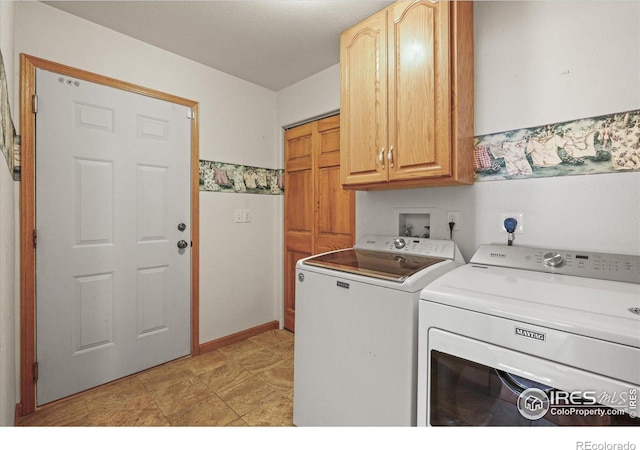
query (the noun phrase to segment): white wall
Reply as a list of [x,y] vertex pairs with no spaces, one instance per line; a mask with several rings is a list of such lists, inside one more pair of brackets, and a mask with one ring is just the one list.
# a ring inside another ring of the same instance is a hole
[[[475,134],[480,135],[640,108],[640,2],[503,2],[475,2]],[[378,192],[359,192],[357,196],[357,236],[367,233],[394,233],[397,228],[394,207],[435,207],[436,223],[432,228],[432,237],[447,238],[446,211],[460,211],[460,230],[454,236],[467,259],[481,243],[506,243],[506,236],[499,231],[499,212],[524,212],[524,234],[516,236],[516,244],[571,249],[640,254],[640,172],[537,179],[479,182],[469,187],[459,187]]]
[[340,65],[336,64],[316,74],[290,86],[278,92],[277,99],[278,125],[284,127],[319,116],[339,110],[340,106]]
[[[16,243],[15,234],[15,223],[16,219],[15,208],[15,194],[18,190],[17,185],[14,181],[3,156],[0,156],[0,426],[7,426],[13,424],[15,406],[18,400],[17,376],[18,364],[16,343],[17,339],[19,310],[17,301],[15,278],[17,272],[15,268]],[[12,2],[0,2],[0,49],[2,53],[7,75],[8,91],[12,114],[15,120],[18,112],[14,100],[15,86],[13,72],[13,49],[14,45],[13,30],[13,22],[14,6]]]
[[[276,96],[274,92],[207,67],[65,13],[38,2],[18,2],[15,7],[15,54],[24,53],[197,101],[200,105],[200,158],[211,160],[270,168],[280,168],[276,121]],[[281,249],[273,239],[281,233],[278,205],[283,201],[280,196],[200,192],[200,339],[202,343],[276,319],[279,289],[276,273]],[[252,223],[234,224],[233,213],[234,209],[251,209]]]

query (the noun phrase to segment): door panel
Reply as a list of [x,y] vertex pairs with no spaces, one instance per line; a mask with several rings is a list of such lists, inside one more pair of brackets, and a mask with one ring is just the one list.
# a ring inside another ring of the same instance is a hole
[[[337,249],[350,247],[353,243],[353,195],[348,191],[341,189],[340,180],[340,167],[320,168],[318,178],[319,210],[316,231],[316,247],[324,245],[328,241],[334,241],[327,248]],[[342,241],[346,238],[346,242]]]
[[342,189],[340,167],[340,116],[334,116],[317,121],[317,146],[318,150],[317,163],[317,181],[316,192],[317,204],[315,224],[314,254],[351,247],[353,245],[355,225],[355,196],[353,192]]
[[285,328],[291,331],[295,331],[295,271],[297,261],[312,255],[312,251],[297,251],[287,247],[285,257],[285,296],[284,325]]
[[[39,109],[36,118],[36,223],[39,244],[36,249],[36,321],[38,366],[37,405],[43,404],[188,354],[190,350],[190,247],[180,250],[175,246],[178,240],[190,241],[191,224],[190,169],[191,159],[190,138],[191,126],[186,107],[37,69],[36,88]],[[181,222],[187,225],[186,232],[180,232],[176,225]]]
[[288,231],[308,234],[308,237],[311,243],[311,234],[313,222],[312,170],[304,170],[290,173],[284,186],[291,186],[289,193],[285,194],[286,198],[286,202],[289,207],[288,224]]
[[96,161],[74,158],[73,162],[74,166],[73,174],[75,183],[73,187],[75,206],[73,210],[75,215],[74,220],[76,233],[75,246],[94,246],[98,244],[113,244],[113,230],[114,226],[113,207],[114,202],[113,195],[113,163],[108,161]]
[[138,242],[165,241],[168,239],[166,235],[169,203],[168,168],[143,165],[138,165],[138,170],[137,177],[138,181],[137,194],[138,198],[137,203],[139,205],[137,222],[138,224]]
[[102,346],[113,344],[113,320],[114,298],[113,273],[86,276],[75,277],[74,296],[74,308],[76,316],[73,320],[75,324],[72,350],[75,355],[86,351],[92,351]]
[[168,329],[167,317],[168,311],[168,300],[165,294],[169,282],[168,277],[169,275],[167,266],[154,267],[142,269],[138,269],[137,274],[138,282],[137,299],[138,321],[138,337],[142,337],[151,333]]

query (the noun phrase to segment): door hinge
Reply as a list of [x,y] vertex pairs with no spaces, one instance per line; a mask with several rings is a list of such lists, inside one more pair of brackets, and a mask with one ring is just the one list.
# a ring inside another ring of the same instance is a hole
[[37,361],[33,363],[33,381],[36,382],[38,381],[39,373],[38,375],[39,366]]
[[37,95],[33,95],[32,100],[32,111],[35,115],[38,111],[38,99]]
[[32,237],[33,247],[36,248],[37,246],[37,231],[35,228],[32,233]]
[[192,109],[188,109],[187,112],[187,118],[190,119],[195,119],[196,114]]

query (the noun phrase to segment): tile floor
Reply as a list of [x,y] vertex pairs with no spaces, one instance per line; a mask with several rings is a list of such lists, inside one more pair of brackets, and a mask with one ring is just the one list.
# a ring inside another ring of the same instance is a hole
[[201,355],[178,360],[46,406],[19,421],[19,426],[248,426],[292,426],[293,374],[293,334],[285,330],[273,330]]

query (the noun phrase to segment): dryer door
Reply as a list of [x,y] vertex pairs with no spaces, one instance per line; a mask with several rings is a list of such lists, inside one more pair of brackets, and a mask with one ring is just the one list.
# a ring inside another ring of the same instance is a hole
[[436,329],[430,329],[429,337],[427,423],[432,426],[514,426],[640,425],[640,420],[636,418],[638,387],[577,369]]

